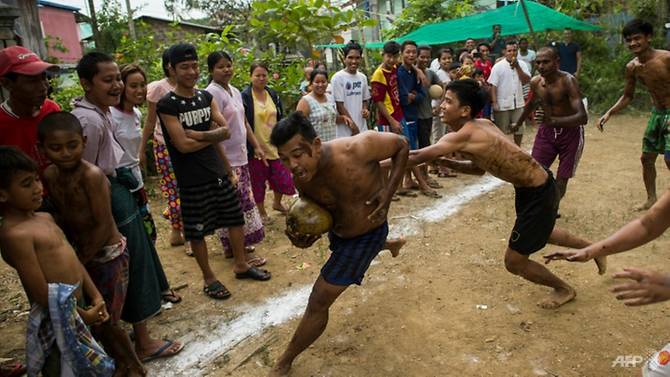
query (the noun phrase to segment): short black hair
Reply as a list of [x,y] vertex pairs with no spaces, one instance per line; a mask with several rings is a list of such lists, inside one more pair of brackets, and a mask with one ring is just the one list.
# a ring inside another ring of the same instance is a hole
[[405,40],[401,45],[401,49],[400,47],[401,52],[403,52],[407,46],[413,46],[418,49],[418,45],[412,40]]
[[482,42],[477,45],[477,50],[479,51],[482,46],[488,47],[486,48],[490,50],[491,50],[490,46],[489,44],[485,42]]
[[363,49],[361,45],[355,41],[351,40],[353,41],[351,41],[345,45],[343,49],[344,57],[346,57],[350,51],[355,50],[359,51],[359,52],[362,56],[363,52]]
[[417,48],[417,53],[420,54],[422,50],[423,51],[427,51],[431,52],[431,56],[432,54],[432,50],[430,46],[428,45],[419,45]]
[[460,62],[456,61],[455,61],[451,63],[449,67],[449,71],[456,69],[462,68]]
[[550,45],[551,46],[546,46],[541,48],[537,51],[537,55],[546,51],[547,52],[551,52],[554,57],[554,59],[558,59],[559,57],[558,50],[556,46]]
[[519,39],[519,43],[526,42],[528,42],[528,39],[524,37]]
[[162,68],[165,78],[169,77],[169,73],[170,59],[169,61],[170,55],[170,48],[168,48],[163,51],[161,59],[162,61]]
[[518,43],[517,40],[513,39],[509,39],[505,41],[505,46],[507,49],[507,46],[512,45],[517,45],[518,47]]
[[94,51],[86,54],[81,58],[76,67],[77,74],[80,79],[85,79],[92,82],[94,76],[99,72],[98,63],[115,62],[112,56],[108,54],[101,52]]
[[279,147],[287,143],[293,137],[298,134],[302,135],[307,141],[311,142],[318,136],[313,126],[307,117],[301,111],[294,111],[275,125],[270,136],[270,141],[272,145]]
[[310,74],[310,81],[309,79],[310,84],[312,84],[317,75],[321,75],[325,76],[327,81],[328,81],[328,72],[324,70],[320,69],[314,69]]
[[14,146],[0,146],[0,189],[7,189],[11,184],[15,174],[21,172],[29,172],[34,173],[38,171],[38,167],[37,163],[21,150]]
[[650,23],[641,19],[633,19],[627,23],[622,30],[622,34],[624,38],[631,36],[635,34],[642,34],[646,36],[653,35],[653,25]]
[[449,47],[448,47],[441,49],[439,52],[439,57],[441,58],[443,54],[448,53],[453,56],[453,49]]
[[477,75],[482,75],[483,77],[483,71],[481,69],[477,68],[474,70],[473,77],[479,76]]
[[452,81],[446,86],[446,91],[450,91],[454,93],[458,99],[460,106],[470,106],[471,110],[471,116],[474,118],[484,107],[488,97],[486,90],[482,88],[476,80],[472,79],[465,79]]
[[62,111],[58,112],[54,112],[49,114],[42,119],[38,125],[37,132],[38,139],[40,143],[43,143],[46,138],[52,133],[56,131],[64,131],[77,133],[83,136],[83,129],[78,118],[69,112]]
[[390,54],[395,55],[399,53],[400,51],[400,46],[397,42],[393,41],[389,41],[384,44],[382,52],[384,54]]

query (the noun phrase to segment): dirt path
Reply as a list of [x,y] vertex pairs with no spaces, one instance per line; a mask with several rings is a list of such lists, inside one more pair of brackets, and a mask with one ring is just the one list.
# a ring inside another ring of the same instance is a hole
[[[541,310],[535,305],[549,291],[528,283],[506,272],[501,261],[514,216],[512,187],[504,184],[464,205],[461,210],[440,222],[420,222],[408,216],[453,198],[455,194],[482,187],[481,178],[461,177],[443,180],[445,199],[440,203],[426,198],[406,199],[392,206],[391,216],[395,231],[407,231],[407,226],[417,229],[399,258],[393,259],[385,252],[370,269],[362,287],[354,287],[345,292],[332,309],[330,322],[323,336],[296,361],[292,376],[382,376],[386,377],[477,376],[630,376],[639,371],[611,365],[618,355],[647,355],[666,343],[667,304],[627,309],[606,290],[615,283],[610,275],[598,276],[594,264],[551,264],[550,269],[573,284],[578,292],[577,300],[556,311]],[[185,365],[195,366],[180,375],[196,375],[255,377],[266,375],[270,365],[286,345],[296,325],[301,311],[310,287],[328,253],[325,239],[306,252],[292,247],[282,234],[283,225],[278,217],[257,253],[267,257],[274,277],[270,283],[239,282],[232,279],[232,264],[222,257],[220,244],[212,237],[213,267],[235,296],[227,302],[215,302],[202,296],[200,279],[195,262],[161,238],[158,245],[164,266],[173,285],[189,284],[180,292],[186,299],[150,322],[150,326],[158,335],[192,342],[179,359],[149,364],[154,375],[174,376]],[[570,182],[558,225],[593,240],[603,236],[640,214],[631,210],[645,198],[639,161],[640,138],[646,118],[623,116],[612,119],[604,135],[588,126],[585,152],[576,178]],[[5,265],[0,263],[0,331],[4,340],[0,346],[0,357],[22,355],[27,304],[15,274]],[[667,235],[635,251],[610,258],[610,273],[627,266],[668,269]],[[668,186],[670,179],[662,161],[658,161],[660,193]],[[159,225],[165,233],[167,225],[161,218]],[[534,256],[537,261],[550,247]]]

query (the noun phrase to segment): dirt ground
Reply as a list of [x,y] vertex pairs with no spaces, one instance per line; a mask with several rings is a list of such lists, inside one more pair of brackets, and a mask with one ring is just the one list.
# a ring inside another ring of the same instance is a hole
[[[503,253],[514,218],[513,187],[506,184],[465,204],[460,211],[440,222],[419,224],[419,235],[412,236],[398,259],[383,252],[370,269],[362,286],[349,288],[332,307],[329,324],[321,338],[295,361],[291,377],[343,376],[400,377],[464,376],[638,376],[638,369],[612,365],[618,356],[646,356],[669,342],[663,330],[667,324],[668,304],[629,309],[617,301],[608,291],[615,283],[610,274],[627,266],[669,270],[668,235],[634,251],[610,257],[608,275],[599,276],[593,263],[582,264],[552,263],[549,268],[574,285],[578,293],[576,300],[553,312],[535,306],[549,291],[509,274],[502,265]],[[284,236],[282,219],[277,215],[257,253],[270,259],[267,268],[273,272],[273,280],[263,283],[234,280],[231,261],[223,258],[220,244],[214,237],[209,240],[213,267],[234,295],[229,301],[215,302],[202,295],[202,285],[195,261],[183,254],[181,247],[170,247],[166,241],[167,223],[155,214],[161,231],[158,249],[172,286],[188,285],[179,291],[185,300],[149,322],[151,330],[159,336],[188,342],[206,338],[209,330],[233,320],[266,299],[298,287],[312,284],[328,254],[326,240],[305,251],[292,247]],[[557,225],[591,240],[602,238],[640,214],[632,209],[645,199],[639,160],[640,140],[647,119],[640,116],[622,116],[612,119],[603,134],[590,125],[586,132],[586,147],[576,177],[570,182]],[[201,363],[202,375],[252,377],[265,376],[274,360],[283,350],[297,324],[298,317],[255,333],[209,363]],[[28,305],[15,273],[5,264],[0,264],[0,357],[22,357]],[[392,204],[391,225],[419,209],[432,207],[438,202],[422,197]],[[476,177],[441,179],[445,187],[441,192],[448,197],[479,181]],[[670,181],[668,172],[660,158],[657,164],[659,193],[663,193]],[[153,375],[180,375],[160,360],[149,364]],[[528,132],[524,146],[530,148],[533,131]],[[157,215],[162,206],[156,198],[152,210]],[[533,257],[536,261],[552,247],[548,247]],[[199,350],[187,347],[184,351],[197,354]]]

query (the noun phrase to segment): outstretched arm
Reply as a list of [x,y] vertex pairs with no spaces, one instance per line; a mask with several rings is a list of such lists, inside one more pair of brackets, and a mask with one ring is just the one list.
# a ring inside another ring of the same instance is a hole
[[569,81],[567,86],[569,90],[568,94],[571,108],[573,115],[565,116],[550,116],[545,118],[543,123],[546,126],[558,128],[569,128],[578,127],[587,123],[588,119],[586,111],[583,104],[577,80],[574,76],[570,76],[566,79]]
[[410,151],[407,168],[409,168],[428,162],[432,161],[442,156],[446,156],[461,149],[467,141],[467,135],[460,132],[453,132],[444,136],[436,143],[430,146],[417,150]]
[[628,106],[628,105],[634,97],[635,87],[636,83],[636,79],[634,73],[635,66],[633,61],[626,66],[625,80],[624,93],[619,99],[599,120],[597,127],[602,131],[605,124],[609,119],[613,115],[617,113],[621,110]]
[[670,225],[670,190],[667,190],[660,200],[641,217],[627,224],[606,239],[597,242],[585,248],[578,250],[566,250],[552,253],[544,257],[547,263],[552,260],[563,260],[584,262],[597,257],[605,256],[630,250],[647,243],[661,235]]
[[482,169],[472,161],[466,160],[457,160],[446,158],[440,158],[434,161],[437,164],[460,172],[465,174],[478,175],[482,175],[486,173],[486,171]]

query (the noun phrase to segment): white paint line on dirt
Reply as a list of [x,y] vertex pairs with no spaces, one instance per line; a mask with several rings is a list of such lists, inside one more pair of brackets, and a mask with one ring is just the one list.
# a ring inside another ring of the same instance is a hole
[[[311,289],[311,285],[305,285],[268,299],[258,306],[242,311],[241,315],[231,321],[217,324],[214,328],[208,327],[192,332],[188,337],[193,340],[182,339],[187,342],[183,351],[174,357],[158,361],[148,366],[150,374],[161,377],[184,376],[201,376],[210,363],[248,338],[261,334],[267,327],[281,324],[296,317],[304,311]],[[485,176],[473,183],[458,189],[458,193],[450,194],[449,198],[437,201],[437,204],[429,208],[425,208],[409,215],[400,217],[396,221],[392,219],[391,236],[408,236],[417,234],[422,222],[437,222],[453,215],[464,205],[501,185],[503,181],[491,176]],[[210,323],[215,323],[217,318],[212,316]],[[205,318],[202,323],[209,323]]]
[[[219,323],[213,328],[208,327],[195,332],[192,336],[193,340],[189,341],[181,353],[171,358],[162,360],[149,366],[149,375],[165,377],[178,376],[201,376],[205,369],[213,360],[234,348],[236,345],[250,337],[261,334],[267,327],[281,324],[295,317],[304,311],[311,290],[311,286],[307,285],[268,299],[263,303],[248,310],[233,320],[225,323]],[[216,316],[209,319],[214,321]]]

